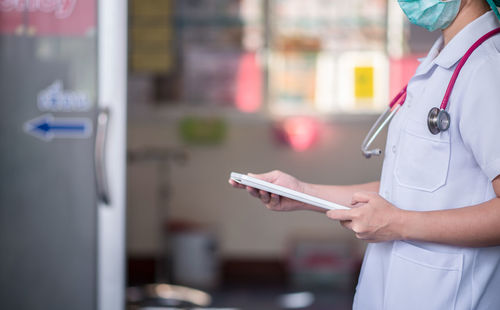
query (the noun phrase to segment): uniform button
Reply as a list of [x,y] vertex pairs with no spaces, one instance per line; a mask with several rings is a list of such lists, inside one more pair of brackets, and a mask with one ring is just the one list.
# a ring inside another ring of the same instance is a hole
[[392,151],[395,155],[396,151],[396,145],[393,145],[392,147]]
[[384,193],[386,198],[390,197],[389,196],[389,191],[386,190]]

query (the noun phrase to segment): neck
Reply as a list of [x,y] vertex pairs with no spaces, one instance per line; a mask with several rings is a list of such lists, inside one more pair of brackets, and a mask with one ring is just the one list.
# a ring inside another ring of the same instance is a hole
[[454,36],[458,33],[466,26],[473,21],[485,13],[490,10],[490,8],[486,1],[470,0],[462,0],[460,9],[455,19],[446,29],[442,30],[444,41],[444,45],[451,41]]

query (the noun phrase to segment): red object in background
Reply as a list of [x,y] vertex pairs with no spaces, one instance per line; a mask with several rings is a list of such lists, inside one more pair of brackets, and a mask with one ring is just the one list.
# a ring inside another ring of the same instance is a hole
[[410,55],[402,58],[390,59],[390,97],[391,99],[398,94],[401,90],[409,81],[414,74],[416,70],[420,63],[418,59],[421,57],[425,57],[425,55]]
[[236,94],[235,103],[238,110],[249,113],[255,112],[260,108],[262,101],[261,92],[262,94],[262,89],[261,72],[257,60],[256,53],[247,53],[242,56],[240,62],[237,75]]
[[68,35],[81,36],[95,30],[96,24],[96,0],[0,0],[0,34],[10,34],[18,32],[22,25],[24,29],[29,29],[29,34],[38,36],[57,35]]
[[16,30],[23,25],[23,12],[19,11],[14,8],[14,1],[8,0],[0,0],[0,34],[6,34],[15,33]]
[[283,143],[283,142],[289,145],[294,151],[304,151],[311,148],[318,139],[320,131],[320,124],[316,119],[308,117],[293,117],[284,120],[275,126],[275,135],[277,140]]

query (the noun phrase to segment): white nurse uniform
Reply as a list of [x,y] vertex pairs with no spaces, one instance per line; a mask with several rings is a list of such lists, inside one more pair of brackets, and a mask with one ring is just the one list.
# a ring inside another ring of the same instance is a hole
[[[450,129],[433,136],[427,128],[427,114],[432,107],[439,107],[454,68],[470,46],[484,34],[500,26],[497,17],[490,11],[466,26],[443,49],[443,37],[437,40],[409,83],[406,101],[390,124],[380,185],[380,195],[401,209],[423,211],[457,208],[478,204],[496,197],[491,181],[500,174],[500,34],[491,38],[474,51],[459,75],[448,105],[451,122]],[[368,245],[356,292],[353,308],[359,310],[382,309],[393,310],[500,309],[500,247],[468,248],[421,242],[394,241]]]

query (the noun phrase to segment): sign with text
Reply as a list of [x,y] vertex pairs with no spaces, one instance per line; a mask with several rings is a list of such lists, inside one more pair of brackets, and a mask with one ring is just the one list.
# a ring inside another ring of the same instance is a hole
[[63,35],[80,36],[95,32],[97,12],[96,11],[96,0],[0,0],[0,34],[26,34],[38,36]]

